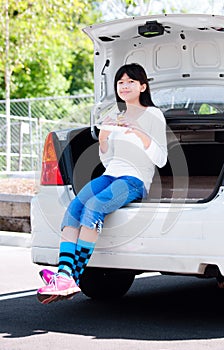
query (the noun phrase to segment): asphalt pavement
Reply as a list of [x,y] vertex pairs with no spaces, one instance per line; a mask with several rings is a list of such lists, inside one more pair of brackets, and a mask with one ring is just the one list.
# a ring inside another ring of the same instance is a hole
[[71,300],[43,305],[36,300],[36,289],[42,285],[38,272],[42,267],[32,264],[30,254],[30,248],[2,246],[0,250],[0,270],[1,274],[0,293],[0,350],[20,350],[41,349],[68,350],[72,349],[81,350],[184,350],[224,350],[223,291],[218,289],[214,279],[203,280],[192,277],[167,276],[147,274],[139,275],[126,295],[121,299],[100,301],[92,300],[81,293]]

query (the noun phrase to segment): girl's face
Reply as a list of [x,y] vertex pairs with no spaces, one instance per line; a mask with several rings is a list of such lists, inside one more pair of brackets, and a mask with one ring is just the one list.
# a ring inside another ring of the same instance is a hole
[[134,80],[132,79],[125,73],[117,83],[117,93],[120,98],[128,104],[139,104],[139,99],[140,93],[144,91],[146,88],[146,84],[140,84],[139,80]]

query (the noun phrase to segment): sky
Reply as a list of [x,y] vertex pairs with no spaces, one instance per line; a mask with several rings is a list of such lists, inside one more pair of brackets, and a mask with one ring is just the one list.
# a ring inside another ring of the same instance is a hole
[[167,10],[168,10],[173,7],[177,9],[177,10],[182,8],[185,7],[189,12],[194,13],[202,13],[219,14],[223,13],[224,1],[222,0],[215,0],[211,1],[203,0],[171,0],[167,1],[159,0],[153,0],[155,1],[151,1],[151,10],[156,12],[159,10],[161,11],[165,6]]
[[[170,13],[173,11],[170,9],[175,8],[177,13],[182,11],[180,10],[184,8],[189,13],[200,13],[215,14],[224,15],[224,0],[165,0],[150,0],[150,14],[156,14],[161,13],[164,8],[166,9],[166,13]],[[103,12],[105,20],[111,20],[115,18],[120,18],[125,17],[124,12],[123,14],[119,5],[119,0],[104,0],[102,7]],[[135,15],[142,15],[139,13],[139,9],[137,9]],[[143,15],[146,14],[143,8]]]

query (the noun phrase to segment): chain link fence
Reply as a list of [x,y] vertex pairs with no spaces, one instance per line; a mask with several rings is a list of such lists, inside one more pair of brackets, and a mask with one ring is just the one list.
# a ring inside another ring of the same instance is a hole
[[39,171],[41,168],[41,161],[43,146],[46,136],[50,131],[58,129],[73,128],[81,125],[85,125],[89,124],[91,109],[94,103],[94,97],[91,93],[72,96],[24,99],[10,100],[10,136],[11,142],[10,157],[8,161],[6,145],[7,133],[6,100],[0,100],[0,172],[11,171]]

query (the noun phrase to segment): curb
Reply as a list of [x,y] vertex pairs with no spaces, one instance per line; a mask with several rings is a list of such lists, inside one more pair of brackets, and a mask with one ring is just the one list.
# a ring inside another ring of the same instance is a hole
[[31,201],[34,196],[29,195],[25,195],[3,194],[0,193],[0,226],[2,231],[22,232],[25,233],[31,231],[30,216],[30,209]]
[[[22,194],[0,193],[0,246],[7,246],[18,247],[31,248],[30,209],[30,205],[32,198],[36,195],[32,194]],[[30,178],[35,179],[39,178],[39,174],[37,177],[37,172],[12,172],[14,173],[3,174],[4,176],[8,176],[8,178],[14,178],[16,182],[18,178]],[[0,178],[1,181],[1,175]]]
[[3,246],[12,246],[19,247],[30,248],[31,246],[31,235],[30,233],[12,232],[0,231],[0,245]]

